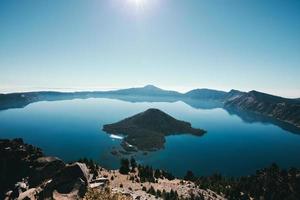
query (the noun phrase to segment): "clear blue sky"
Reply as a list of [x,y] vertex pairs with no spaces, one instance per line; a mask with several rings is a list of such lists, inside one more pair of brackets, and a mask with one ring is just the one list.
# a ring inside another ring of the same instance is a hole
[[153,84],[165,88],[184,90],[203,87],[227,90],[233,88],[247,91],[252,89],[292,97],[300,97],[300,0],[157,0],[142,0],[141,5],[136,5],[133,0],[0,0],[0,87],[1,91],[35,88],[41,89],[54,88],[84,89],[95,88],[120,88]]

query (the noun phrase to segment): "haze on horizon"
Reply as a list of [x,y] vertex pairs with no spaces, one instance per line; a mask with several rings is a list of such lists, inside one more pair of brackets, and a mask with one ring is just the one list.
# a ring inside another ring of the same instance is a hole
[[192,0],[188,1],[176,0],[139,0],[139,4],[134,0],[22,0],[0,0],[0,92],[10,92],[25,90],[84,90],[134,87],[152,84],[165,89],[184,91],[195,88],[210,88],[222,90],[238,89],[244,91],[257,90],[287,97],[300,97],[300,1],[294,0],[281,1],[277,0],[262,1],[258,0],[248,0],[244,1],[234,0],[225,1],[219,0],[206,1]]

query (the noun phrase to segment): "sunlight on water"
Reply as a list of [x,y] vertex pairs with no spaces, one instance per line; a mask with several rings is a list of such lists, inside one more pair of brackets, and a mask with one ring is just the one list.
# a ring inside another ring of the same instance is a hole
[[122,140],[124,137],[117,135],[111,134],[110,137],[114,139],[117,139]]

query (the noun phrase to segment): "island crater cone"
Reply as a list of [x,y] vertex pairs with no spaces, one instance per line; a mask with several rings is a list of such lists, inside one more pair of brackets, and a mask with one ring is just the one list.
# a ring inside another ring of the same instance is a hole
[[184,134],[190,134],[200,136],[207,132],[202,129],[193,128],[189,122],[178,120],[158,109],[151,108],[145,111],[120,121],[116,123],[104,125],[103,128],[104,131],[110,134],[120,134],[125,136],[123,144],[129,144],[135,147],[140,150],[153,150],[160,149],[164,147],[165,140],[165,136],[171,135]]

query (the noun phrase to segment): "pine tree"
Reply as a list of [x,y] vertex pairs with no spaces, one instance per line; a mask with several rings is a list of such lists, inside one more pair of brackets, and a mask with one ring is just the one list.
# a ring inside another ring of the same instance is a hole
[[135,172],[135,168],[137,167],[137,164],[134,158],[132,157],[130,161],[131,169],[132,172]]
[[127,159],[121,159],[121,165],[119,171],[121,174],[128,174],[130,170],[129,164],[129,160]]

